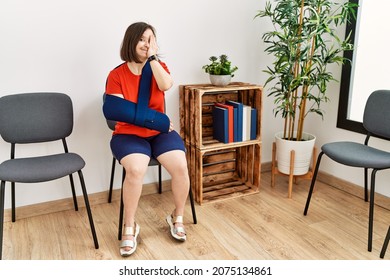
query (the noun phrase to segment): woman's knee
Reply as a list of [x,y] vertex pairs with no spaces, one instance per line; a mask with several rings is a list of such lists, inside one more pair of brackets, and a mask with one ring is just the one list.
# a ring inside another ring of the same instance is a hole
[[136,155],[131,156],[128,156],[121,160],[121,164],[124,168],[126,173],[126,179],[138,180],[142,180],[146,173],[148,165],[149,159],[147,156],[143,155],[139,156],[140,155]]
[[189,179],[188,168],[186,164],[179,164],[174,168],[173,169],[174,171],[170,174],[172,177],[176,177],[181,179],[184,180],[189,181]]
[[130,178],[137,179],[143,179],[146,173],[146,168],[143,167],[136,164],[132,164],[134,165],[130,165],[124,166],[126,174],[126,179]]

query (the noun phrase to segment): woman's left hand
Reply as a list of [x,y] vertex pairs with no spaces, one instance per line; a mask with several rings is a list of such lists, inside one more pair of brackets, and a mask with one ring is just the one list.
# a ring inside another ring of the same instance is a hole
[[158,51],[158,47],[155,36],[152,34],[149,39],[149,43],[148,56],[149,57],[153,55],[156,55]]

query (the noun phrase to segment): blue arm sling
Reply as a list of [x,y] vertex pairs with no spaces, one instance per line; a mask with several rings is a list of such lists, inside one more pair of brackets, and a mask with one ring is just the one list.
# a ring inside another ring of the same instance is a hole
[[170,121],[167,115],[158,111],[151,109],[148,107],[152,74],[150,62],[147,62],[143,68],[140,83],[138,95],[138,104],[113,95],[106,94],[103,105],[103,111],[104,115],[107,120],[120,121],[155,130],[165,133],[169,133]]

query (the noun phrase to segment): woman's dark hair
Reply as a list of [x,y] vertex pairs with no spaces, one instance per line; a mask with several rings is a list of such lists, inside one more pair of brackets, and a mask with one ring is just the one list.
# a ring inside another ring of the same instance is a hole
[[138,22],[131,24],[127,29],[125,33],[120,52],[120,56],[123,61],[141,63],[136,53],[136,47],[138,43],[144,32],[148,29],[152,30],[152,31],[155,36],[155,31],[154,27],[149,24],[142,22]]

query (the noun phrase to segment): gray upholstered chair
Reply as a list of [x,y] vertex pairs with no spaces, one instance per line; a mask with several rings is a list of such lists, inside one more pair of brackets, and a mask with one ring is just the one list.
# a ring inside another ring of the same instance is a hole
[[[2,138],[7,142],[11,144],[11,155],[9,159],[0,164],[0,178],[1,182],[0,201],[0,260],[2,256],[3,229],[4,215],[4,199],[6,182],[11,182],[11,192],[12,222],[16,221],[15,208],[15,183],[34,183],[50,181],[64,177],[69,175],[74,205],[76,212],[78,208],[77,202],[72,174],[77,172],[79,177],[94,243],[95,248],[98,249],[99,247],[82,171],[85,164],[84,160],[77,154],[68,152],[66,138],[72,133],[73,127],[73,107],[71,99],[68,95],[62,93],[46,92],[41,92],[37,93],[23,93],[4,96],[0,98],[0,133]],[[55,141],[61,139],[64,152],[54,154],[21,158],[15,158],[15,150],[16,144],[30,144]]]
[[342,164],[353,167],[359,167],[364,169],[364,179],[365,201],[368,201],[368,170],[372,168],[371,176],[369,214],[368,235],[368,251],[372,250],[373,219],[374,215],[375,179],[377,171],[390,168],[390,153],[367,145],[371,136],[380,138],[390,140],[390,116],[389,112],[390,104],[390,90],[378,90],[371,93],[366,104],[363,117],[363,126],[367,131],[367,135],[364,144],[346,141],[329,143],[323,145],[320,150],[322,150],[318,156],[317,162],[308,195],[303,215],[307,215],[308,210],[316,179],[322,156],[325,154],[331,159]]

